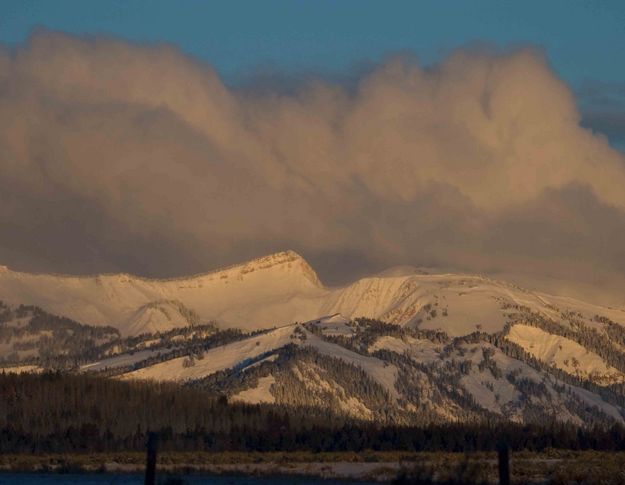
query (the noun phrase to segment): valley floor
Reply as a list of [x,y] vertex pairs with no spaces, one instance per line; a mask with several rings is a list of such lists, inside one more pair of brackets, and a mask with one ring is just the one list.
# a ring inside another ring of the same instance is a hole
[[[431,453],[380,452],[367,451],[360,453],[347,452],[333,453],[283,452],[248,453],[164,452],[158,455],[157,472],[183,477],[196,474],[223,475],[246,475],[262,477],[283,476],[303,476],[334,479],[347,479],[363,481],[391,482],[404,472],[421,476],[444,476],[445,473],[475,480],[467,483],[497,483],[497,454],[478,452],[469,454],[436,452]],[[625,452],[612,452],[548,450],[544,452],[516,452],[511,455],[511,483],[557,484],[582,483],[620,484],[625,482]],[[0,455],[0,483],[6,473],[26,472],[87,473],[141,473],[144,465],[144,454],[135,452],[121,453],[18,455]]]

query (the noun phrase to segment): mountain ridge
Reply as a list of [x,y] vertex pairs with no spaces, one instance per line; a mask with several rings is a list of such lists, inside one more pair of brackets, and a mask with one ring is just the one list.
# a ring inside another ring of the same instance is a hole
[[[480,275],[445,273],[437,274],[401,267],[357,280],[345,286],[332,288],[324,286],[311,266],[296,252],[287,250],[197,275],[167,279],[150,279],[121,273],[90,276],[69,276],[15,272],[8,270],[0,272],[0,299],[12,304],[32,304],[52,313],[65,316],[87,325],[112,325],[127,335],[137,335],[143,332],[166,331],[176,327],[176,323],[170,323],[162,302],[173,302],[184,314],[195,313],[199,323],[214,322],[223,328],[259,329],[272,327],[295,321],[309,321],[324,315],[339,313],[349,319],[362,316],[425,329],[441,329],[452,335],[468,334],[480,328],[493,332],[500,331],[506,320],[505,306],[524,306],[555,320],[560,320],[562,311],[573,311],[584,314],[584,319],[591,324],[596,314],[624,324],[625,312],[622,308],[604,307],[574,299],[555,296],[529,290],[514,284]],[[184,317],[174,320],[185,322]]]
[[[193,310],[197,309],[203,320],[221,319],[227,326],[231,316],[222,314],[228,310],[228,300],[234,305],[234,293],[247,294],[255,306],[274,301],[292,292],[315,292],[326,291],[313,269],[301,256],[292,251],[283,251],[235,265],[192,276],[167,279],[150,279],[121,273],[90,276],[72,276],[16,272],[9,270],[0,274],[0,299],[13,304],[33,304],[53,313],[68,316],[77,321],[93,325],[114,325],[121,329],[134,328],[134,333],[140,333],[142,329],[129,320],[139,309],[150,303],[165,300],[176,300]],[[206,296],[215,300],[226,299],[226,304],[202,311],[207,305],[204,301]],[[240,321],[253,315],[247,314],[235,319],[235,325]],[[238,288],[227,290],[229,284]]]
[[194,277],[162,281],[135,279],[122,275],[79,279],[0,272],[0,360],[7,372],[33,372],[49,369],[94,373],[117,379],[170,381],[199,388],[234,400],[331,409],[359,419],[411,424],[429,420],[457,421],[498,417],[521,422],[543,422],[547,419],[566,420],[581,424],[625,422],[625,311],[533,291],[485,276],[395,269],[336,288],[325,288],[307,262],[297,253],[286,251]]
[[135,280],[151,282],[172,282],[196,279],[244,267],[252,266],[255,264],[262,264],[267,260],[273,258],[285,258],[277,263],[296,261],[303,261],[314,275],[314,279],[322,284],[313,268],[310,265],[303,257],[293,250],[286,250],[273,253],[248,260],[244,262],[232,264],[203,272],[185,275],[161,278],[143,276],[126,272],[110,272],[83,274],[60,273],[54,272],[34,272],[15,270],[6,265],[0,264],[0,273],[12,273],[18,275],[41,276],[64,278],[87,279],[93,279],[111,277],[129,278]]

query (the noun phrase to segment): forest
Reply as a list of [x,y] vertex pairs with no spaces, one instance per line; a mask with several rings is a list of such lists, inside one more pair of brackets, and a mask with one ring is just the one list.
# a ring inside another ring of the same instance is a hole
[[321,452],[373,450],[378,451],[492,451],[503,441],[514,450],[541,451],[550,448],[616,451],[625,449],[625,428],[618,424],[580,428],[568,423],[520,424],[494,419],[454,423],[425,424],[421,426],[382,425],[349,418],[345,416],[314,412],[306,408],[286,405],[252,405],[228,402],[227,397],[212,397],[200,388],[149,382],[125,382],[89,375],[49,372],[41,374],[0,374],[0,453],[61,453],[139,451],[144,449],[146,432],[158,432],[162,450],[191,451],[300,451]]

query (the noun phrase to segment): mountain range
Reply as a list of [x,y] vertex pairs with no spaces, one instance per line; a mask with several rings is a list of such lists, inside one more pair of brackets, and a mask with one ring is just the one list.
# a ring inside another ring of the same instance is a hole
[[177,382],[248,403],[262,402],[336,410],[356,419],[410,423],[498,417],[521,422],[557,420],[582,424],[625,421],[625,309],[601,306],[566,297],[550,295],[479,275],[431,273],[413,268],[397,268],[336,288],[325,287],[309,264],[294,251],[285,251],[219,270],[189,277],[157,280],[122,274],[79,276],[19,273],[0,266],[0,353],[5,371],[38,371],[48,368],[97,373],[116,379],[148,379]]

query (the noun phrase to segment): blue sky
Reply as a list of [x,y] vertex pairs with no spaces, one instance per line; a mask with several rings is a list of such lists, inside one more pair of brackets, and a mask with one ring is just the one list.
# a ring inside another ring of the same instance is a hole
[[625,64],[622,53],[625,42],[625,3],[621,1],[584,2],[580,1],[407,1],[387,2],[363,0],[353,1],[238,1],[216,2],[204,1],[122,0],[97,1],[74,0],[41,1],[25,0],[3,0],[0,4],[0,41],[12,44],[22,42],[36,26],[75,33],[107,33],[138,41],[174,43],[186,52],[210,62],[227,80],[257,65],[272,65],[288,69],[340,70],[359,62],[378,59],[387,52],[412,50],[425,62],[432,62],[454,48],[470,42],[489,42],[501,46],[530,43],[543,47],[557,72],[576,87],[587,81],[620,82],[625,79]]

